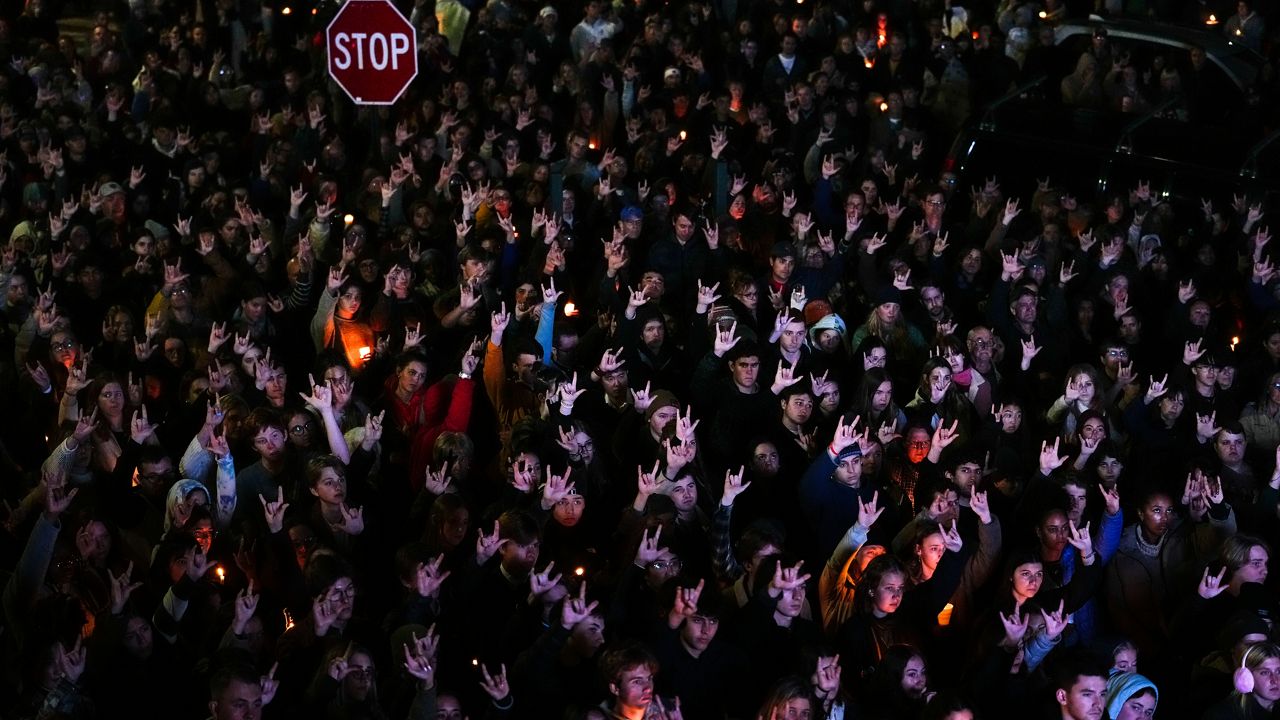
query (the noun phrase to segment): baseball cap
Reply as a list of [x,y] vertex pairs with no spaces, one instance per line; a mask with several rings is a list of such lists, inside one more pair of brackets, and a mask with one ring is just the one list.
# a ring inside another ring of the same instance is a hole
[[539,12],[538,17],[540,18],[548,16],[553,16],[558,17],[558,11],[552,6],[548,5],[543,7]]
[[630,221],[643,220],[643,211],[639,206],[633,205],[627,205],[621,212],[620,220],[625,221]]
[[100,196],[104,198],[117,194],[124,193],[124,188],[119,183],[113,182],[106,182],[100,186]]

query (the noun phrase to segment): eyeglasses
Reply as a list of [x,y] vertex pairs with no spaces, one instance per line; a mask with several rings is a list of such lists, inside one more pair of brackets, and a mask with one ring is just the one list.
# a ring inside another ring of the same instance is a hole
[[155,473],[139,474],[138,477],[140,481],[150,483],[157,483],[163,481],[169,481],[176,478],[177,474],[174,470],[161,473]]
[[675,558],[668,560],[660,560],[650,563],[648,567],[653,570],[662,571],[669,569],[677,570],[677,571],[683,567],[683,561],[677,558]]
[[354,677],[369,679],[373,679],[376,670],[371,666],[357,666],[347,665],[349,674]]
[[344,588],[332,587],[327,596],[331,602],[335,602],[339,600],[345,600],[350,601],[355,599],[357,595],[357,590],[355,584]]
[[1129,357],[1129,351],[1125,349],[1112,349],[1107,352],[1108,357]]
[[907,447],[913,449],[929,449],[931,444],[930,441],[912,441],[907,443]]
[[199,540],[206,540],[211,541],[217,538],[219,533],[215,530],[210,528],[203,528],[201,529],[197,529],[192,532],[193,537]]
[[314,427],[314,424],[311,420],[304,423],[293,425],[289,428],[291,434],[298,435],[306,433]]
[[65,351],[74,349],[77,343],[71,339],[57,343],[53,343],[51,346],[54,351]]

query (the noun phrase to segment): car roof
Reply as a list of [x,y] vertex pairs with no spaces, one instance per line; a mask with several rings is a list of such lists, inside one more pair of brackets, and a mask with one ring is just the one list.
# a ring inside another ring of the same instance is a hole
[[1067,38],[1083,34],[1092,34],[1097,28],[1105,28],[1110,39],[1137,40],[1184,49],[1196,46],[1203,48],[1208,58],[1225,72],[1243,89],[1253,85],[1261,70],[1262,58],[1252,50],[1227,38],[1218,32],[1211,32],[1198,28],[1146,21],[1124,20],[1105,20],[1092,15],[1088,20],[1068,21],[1055,27],[1055,42],[1060,43]]

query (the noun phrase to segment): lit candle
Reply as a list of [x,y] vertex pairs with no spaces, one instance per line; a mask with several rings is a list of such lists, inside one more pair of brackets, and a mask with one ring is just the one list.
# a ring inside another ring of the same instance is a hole
[[1048,15],[1047,11],[1042,10],[1038,13],[1038,17],[1043,20],[1043,19],[1047,19]]
[[1234,335],[1231,339],[1231,349],[1234,353],[1239,342],[1239,337]]
[[590,141],[588,145],[589,149],[593,150],[597,147],[595,142],[594,141]]
[[574,569],[575,576],[582,577],[585,573],[585,567],[579,566]]
[[345,227],[349,227],[353,224],[355,219],[353,214],[346,214],[343,219]]
[[567,317],[574,317],[578,315],[578,311],[576,305],[573,301],[569,301],[565,303],[564,310],[564,315]]
[[954,608],[953,604],[947,603],[937,617],[938,625],[944,627],[949,626]]
[[281,14],[286,16],[291,14],[292,12],[291,8],[286,6],[281,10]]
[[682,130],[679,133],[680,140],[683,141],[685,140],[687,136],[686,131]]
[[869,57],[864,59],[864,64],[866,68],[870,69],[874,67],[874,60]]
[[1206,22],[1206,25],[1215,25],[1219,22],[1214,14],[1210,14]]
[[372,349],[367,346],[359,348],[358,352],[361,359],[365,361],[369,360],[372,355]]
[[887,103],[888,102],[881,102],[879,106],[879,107],[882,112],[887,112],[887,111],[889,107]]
[[226,573],[224,568],[220,565],[215,566],[215,574],[217,577],[219,583],[225,583]]

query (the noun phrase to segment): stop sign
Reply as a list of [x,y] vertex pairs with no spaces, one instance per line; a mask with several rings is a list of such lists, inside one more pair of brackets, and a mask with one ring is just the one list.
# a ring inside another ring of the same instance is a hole
[[412,26],[389,0],[348,0],[326,28],[326,44],[329,74],[355,103],[367,105],[385,105],[395,103],[418,72],[416,34]]

